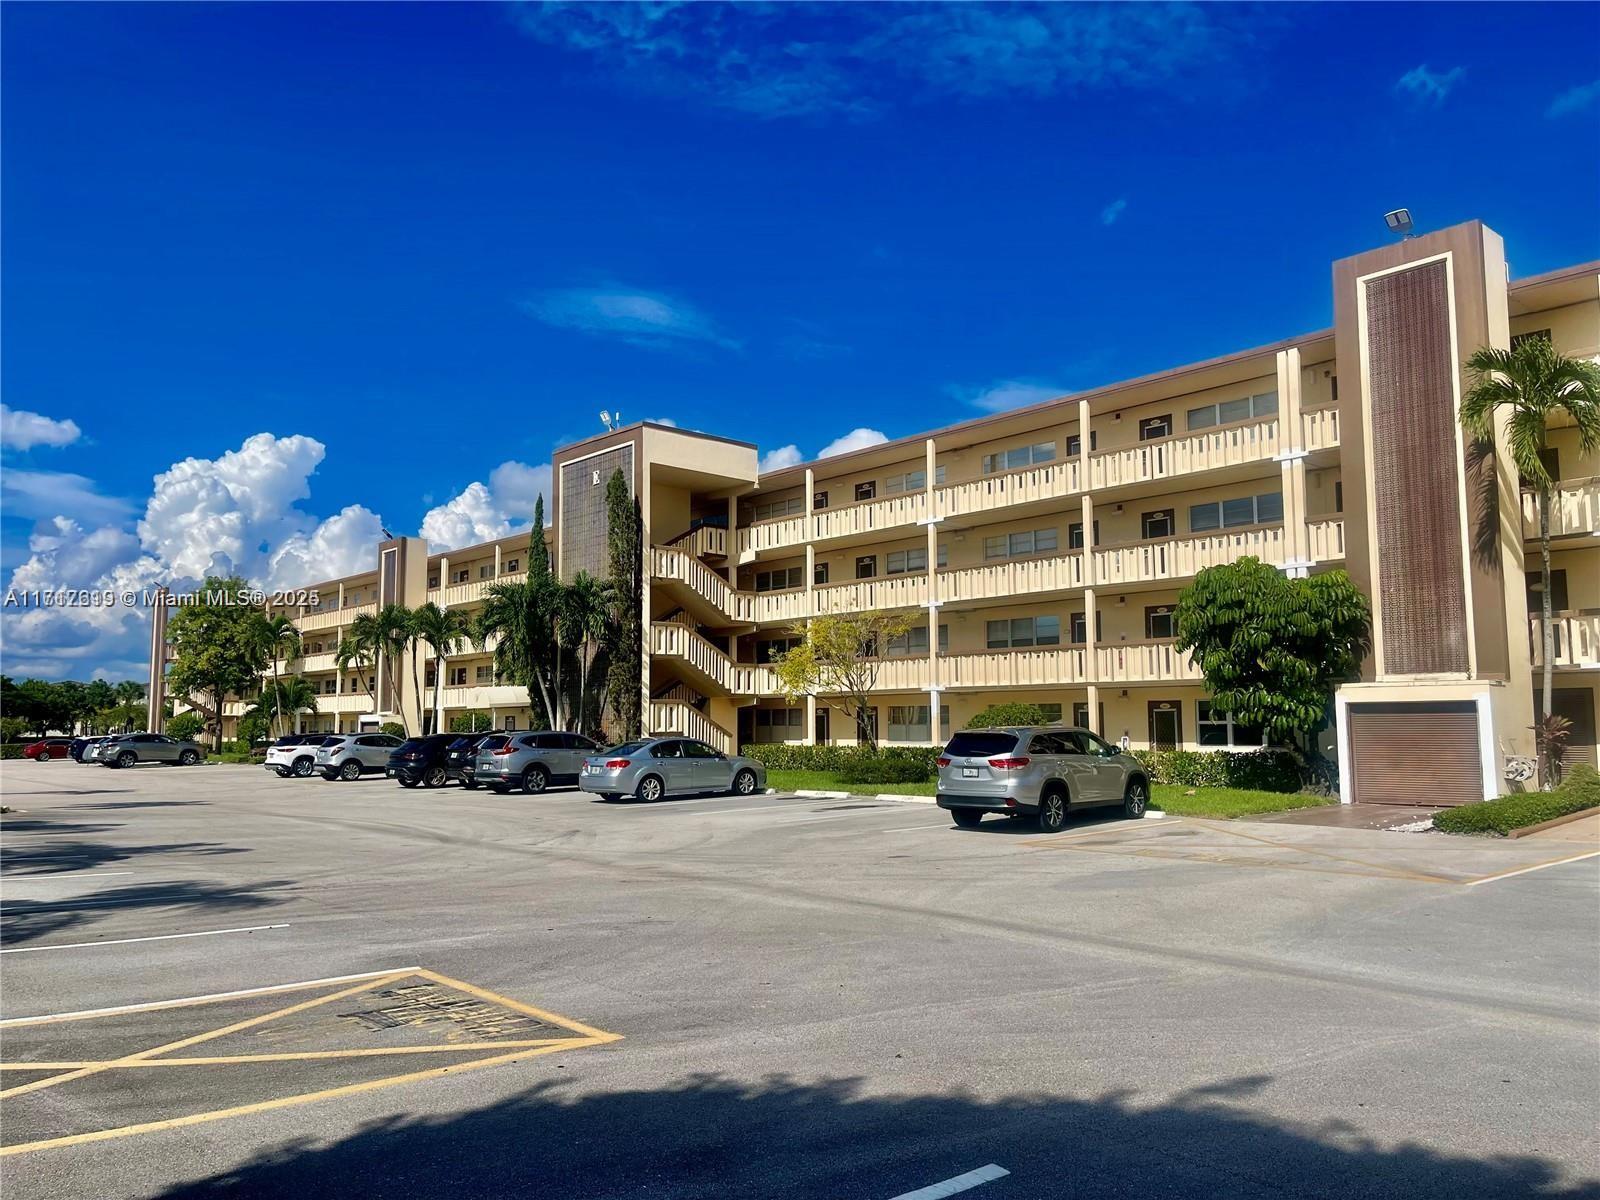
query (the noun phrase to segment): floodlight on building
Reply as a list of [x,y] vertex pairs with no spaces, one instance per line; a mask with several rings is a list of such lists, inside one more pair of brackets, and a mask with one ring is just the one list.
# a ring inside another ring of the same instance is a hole
[[607,431],[611,431],[615,429],[612,416],[609,410],[601,410],[599,416]]
[[1401,208],[1388,212],[1384,216],[1385,222],[1390,231],[1399,234],[1404,238],[1410,236],[1413,226],[1413,220],[1408,208]]

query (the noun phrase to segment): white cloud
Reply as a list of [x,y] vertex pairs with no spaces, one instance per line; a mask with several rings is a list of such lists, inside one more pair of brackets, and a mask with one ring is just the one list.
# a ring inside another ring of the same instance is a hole
[[100,523],[126,518],[132,507],[124,500],[102,494],[93,480],[85,476],[69,472],[33,471],[9,468],[0,473],[0,501],[8,516],[47,520],[63,515],[95,523]]
[[1464,76],[1466,68],[1458,66],[1442,72],[1436,72],[1426,64],[1421,64],[1402,75],[1394,86],[1396,91],[1409,94],[1412,99],[1420,104],[1435,106],[1442,104],[1447,97]]
[[1123,87],[1189,89],[1209,66],[1231,58],[1236,47],[1259,42],[1266,25],[1213,5],[833,5],[825,25],[816,20],[814,6],[801,5],[545,4],[520,7],[516,17],[526,35],[589,58],[630,88],[695,98],[765,119],[812,115],[875,116],[895,104],[947,97],[974,98],[995,95],[1048,96],[1085,90]]
[[670,417],[644,417],[643,422],[674,428],[678,427],[678,421]]
[[291,534],[271,555],[266,580],[268,588],[288,588],[332,579],[372,568],[374,546],[382,539],[382,522],[377,514],[360,505],[351,505],[320,523],[311,532]]
[[1117,221],[1127,206],[1127,199],[1119,198],[1105,206],[1100,215],[1101,223],[1106,226],[1110,226]]
[[1009,379],[999,381],[981,389],[975,390],[953,386],[945,390],[952,396],[981,410],[988,412],[1007,411],[1057,398],[1065,394],[1066,389],[1033,381]]
[[714,320],[688,302],[670,295],[619,285],[547,291],[523,304],[524,313],[552,327],[576,330],[594,336],[616,338],[633,345],[655,349],[709,345],[731,350],[739,349],[739,343],[724,335]]
[[547,465],[532,466],[516,461],[508,461],[495,468],[487,484],[475,480],[444,504],[434,507],[424,516],[421,533],[433,550],[452,549],[496,539],[530,527],[535,500],[541,495],[546,496],[547,506],[551,492],[551,468]]
[[1600,79],[1589,83],[1573,87],[1561,93],[1553,99],[1546,112],[1548,118],[1557,118],[1586,110],[1600,100]]
[[33,412],[13,409],[0,402],[0,448],[25,451],[37,445],[60,447],[76,441],[81,435],[81,428],[71,419],[56,420]]
[[790,444],[773,449],[761,456],[758,465],[758,472],[765,473],[780,470],[797,465],[804,461],[804,455],[797,445]]
[[880,431],[864,427],[859,427],[831,442],[819,452],[818,458],[825,458],[848,453],[886,442],[889,438]]

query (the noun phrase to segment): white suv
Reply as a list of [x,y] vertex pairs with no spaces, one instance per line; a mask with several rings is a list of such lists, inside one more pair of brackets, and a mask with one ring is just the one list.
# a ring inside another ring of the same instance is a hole
[[318,747],[326,735],[322,734],[281,736],[267,751],[265,759],[265,769],[285,778],[291,776],[308,777],[313,773]]

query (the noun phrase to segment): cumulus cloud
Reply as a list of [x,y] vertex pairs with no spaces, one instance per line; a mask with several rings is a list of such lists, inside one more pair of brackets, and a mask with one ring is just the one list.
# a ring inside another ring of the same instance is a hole
[[496,539],[530,527],[535,500],[541,495],[550,498],[552,477],[549,465],[532,466],[516,461],[507,461],[491,471],[488,483],[474,481],[445,503],[430,509],[423,519],[421,533],[433,549],[450,549]]
[[588,58],[627,87],[694,98],[764,119],[829,114],[857,119],[875,116],[897,103],[1001,95],[1044,97],[1096,88],[1190,88],[1204,67],[1231,59],[1237,48],[1260,40],[1262,24],[1215,5],[829,5],[823,22],[816,5],[530,4],[516,10],[520,27],[528,36]]
[[98,523],[126,518],[132,507],[127,501],[102,494],[93,480],[83,475],[68,472],[34,471],[9,468],[0,473],[0,501],[8,516],[47,520],[63,515]]
[[81,435],[81,428],[71,419],[53,419],[34,412],[13,409],[0,402],[0,448],[25,451],[39,445],[58,447],[77,441]]
[[790,444],[773,449],[761,456],[758,465],[758,470],[763,473],[780,470],[797,465],[804,461],[804,455],[797,445]]
[[864,427],[859,427],[831,442],[819,452],[818,457],[825,458],[848,453],[886,442],[889,438],[880,431]]
[[1407,95],[1419,105],[1440,106],[1464,76],[1466,68],[1458,66],[1442,72],[1432,70],[1427,64],[1422,64],[1408,71],[1397,80],[1394,86],[1396,91]]
[[378,515],[360,505],[351,505],[323,521],[310,531],[292,534],[270,555],[266,585],[272,589],[285,588],[332,579],[371,568],[374,545],[382,539],[382,522]]
[[1556,96],[1547,109],[1545,114],[1550,118],[1557,118],[1584,111],[1600,101],[1600,79],[1589,83],[1573,87]]
[[525,314],[552,327],[574,330],[598,337],[618,339],[632,345],[655,349],[682,348],[704,344],[730,350],[739,350],[739,343],[725,335],[712,318],[687,301],[667,294],[618,285],[545,291],[521,305]]
[[1100,217],[1102,225],[1109,226],[1117,221],[1127,206],[1127,200],[1123,198],[1118,198],[1107,205],[1102,209]]
[[985,412],[999,412],[1027,406],[1063,396],[1067,389],[1028,380],[1007,379],[976,389],[953,386],[945,390],[953,397]]

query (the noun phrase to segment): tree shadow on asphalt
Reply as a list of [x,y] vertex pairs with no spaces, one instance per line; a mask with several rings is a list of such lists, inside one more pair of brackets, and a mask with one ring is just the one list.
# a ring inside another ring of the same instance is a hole
[[184,854],[210,856],[243,853],[243,848],[204,842],[174,843],[128,846],[89,841],[74,841],[35,846],[6,847],[0,858],[0,878],[41,876],[69,872],[83,872],[113,864],[128,862],[145,855]]
[[79,810],[114,810],[183,807],[202,805],[209,805],[211,801],[201,800],[173,801],[169,800],[148,800],[146,801],[126,801],[106,802],[75,806]]
[[309,1138],[282,1144],[225,1173],[171,1188],[163,1200],[239,1195],[264,1200],[322,1195],[611,1198],[792,1197],[881,1200],[996,1162],[1012,1175],[973,1194],[1009,1198],[1361,1196],[1419,1200],[1600,1195],[1600,1183],[1564,1184],[1556,1165],[1533,1154],[1466,1159],[1416,1144],[1380,1145],[1347,1121],[1299,1126],[1217,1100],[1254,1095],[1268,1077],[1219,1082],[1158,1106],[1141,1107],[1125,1092],[1086,1099],[1028,1094],[987,1101],[967,1095],[868,1095],[860,1079],[831,1079],[808,1085],[780,1075],[752,1084],[705,1073],[660,1089],[579,1095],[573,1084],[545,1083],[487,1108],[441,1117],[405,1116],[374,1121],[347,1138],[324,1144]]
[[292,881],[279,880],[229,887],[196,881],[175,881],[102,890],[80,896],[56,899],[8,899],[0,915],[0,944],[9,947],[80,926],[98,917],[149,909],[214,909],[222,911],[251,910],[285,902],[289,896],[266,894],[273,890],[290,886]]

